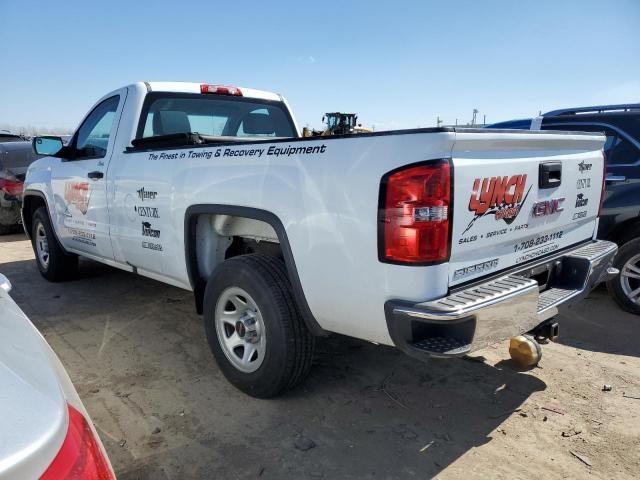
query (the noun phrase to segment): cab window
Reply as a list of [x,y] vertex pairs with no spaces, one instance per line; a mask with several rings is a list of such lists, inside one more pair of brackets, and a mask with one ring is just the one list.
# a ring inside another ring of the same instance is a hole
[[635,164],[640,161],[640,150],[617,132],[609,127],[589,124],[554,124],[552,125],[544,125],[542,129],[597,132],[604,133],[606,137],[604,148],[605,156],[606,154],[607,165],[626,165]]
[[296,133],[292,122],[282,103],[258,99],[240,98],[232,98],[216,95],[200,95],[157,92],[149,94],[143,112],[139,129],[138,138],[191,133],[196,133],[207,136],[252,137],[295,137]]
[[76,152],[75,159],[102,158],[106,156],[109,141],[112,131],[116,113],[119,102],[119,96],[113,96],[99,104],[89,115],[80,127],[77,136],[75,143],[75,148]]

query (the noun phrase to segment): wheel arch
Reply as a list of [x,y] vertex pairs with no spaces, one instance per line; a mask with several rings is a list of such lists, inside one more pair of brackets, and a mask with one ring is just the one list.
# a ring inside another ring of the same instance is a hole
[[224,215],[255,220],[268,224],[276,233],[283,256],[287,273],[293,289],[294,298],[306,325],[310,332],[316,335],[321,336],[329,334],[319,324],[313,315],[306,299],[300,280],[292,251],[285,228],[281,221],[276,215],[269,211],[252,207],[216,204],[196,204],[187,208],[184,222],[185,258],[188,277],[196,298],[196,305],[199,313],[202,313],[202,301],[207,281],[199,275],[199,271],[196,235],[197,220],[200,215]]
[[608,235],[606,239],[612,241],[621,246],[629,241],[640,237],[640,217],[634,217],[617,224]]
[[46,195],[42,191],[29,189],[24,191],[21,213],[25,233],[30,240],[31,238],[32,225],[33,219],[33,215],[39,206],[45,207],[53,233],[59,245],[65,253],[67,253],[60,241],[53,220]]

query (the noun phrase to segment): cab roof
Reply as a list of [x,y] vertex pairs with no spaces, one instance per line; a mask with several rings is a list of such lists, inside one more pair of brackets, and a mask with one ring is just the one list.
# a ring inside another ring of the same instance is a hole
[[[214,82],[205,82],[201,83],[189,82],[144,82],[148,90],[152,92],[164,92],[187,93],[192,93],[201,94],[201,85],[206,84],[211,84]],[[248,88],[234,85],[235,88],[239,88],[243,97],[252,98],[275,101],[283,101],[281,95],[272,92]]]

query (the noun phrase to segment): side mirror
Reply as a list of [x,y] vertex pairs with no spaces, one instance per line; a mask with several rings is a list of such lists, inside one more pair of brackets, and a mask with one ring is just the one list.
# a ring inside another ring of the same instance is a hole
[[10,282],[7,278],[7,277],[2,274],[0,274],[0,289],[3,290],[8,293],[12,290],[12,286]]
[[39,155],[45,155],[49,156],[57,154],[64,146],[62,139],[60,137],[46,136],[40,137],[34,137],[32,142],[33,150]]

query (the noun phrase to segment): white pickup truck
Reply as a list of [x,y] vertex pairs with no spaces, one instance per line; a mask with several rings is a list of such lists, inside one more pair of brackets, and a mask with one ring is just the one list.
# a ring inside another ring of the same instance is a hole
[[222,372],[235,386],[255,397],[271,397],[297,384],[310,371],[315,336],[335,332],[395,347],[418,357],[454,357],[528,331],[547,338],[556,334],[552,319],[558,307],[583,297],[593,286],[616,272],[609,267],[617,248],[613,243],[594,240],[603,184],[603,136],[576,132],[475,130],[452,128],[434,128],[315,138],[299,138],[297,124],[281,95],[250,89],[199,83],[135,83],[105,95],[90,111],[66,146],[56,137],[34,138],[35,152],[48,155],[29,166],[25,184],[23,220],[43,276],[54,282],[71,276],[81,256],[193,291],[198,311],[203,314],[209,343]]

